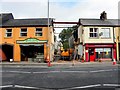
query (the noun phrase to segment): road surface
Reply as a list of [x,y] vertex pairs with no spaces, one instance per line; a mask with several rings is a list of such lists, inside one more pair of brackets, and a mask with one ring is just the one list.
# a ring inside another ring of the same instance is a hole
[[2,67],[2,72],[1,70],[2,76],[2,84],[0,87],[3,90],[41,90],[90,90],[90,88],[94,88],[96,90],[116,90],[120,86],[119,79],[119,73],[120,69],[118,66],[108,65],[110,66],[103,65],[99,66],[95,65],[96,66],[90,65],[85,65],[82,67],[83,66],[79,67],[72,66],[66,67],[67,66],[57,67],[24,67],[20,66],[16,67],[9,67],[11,66],[6,67]]

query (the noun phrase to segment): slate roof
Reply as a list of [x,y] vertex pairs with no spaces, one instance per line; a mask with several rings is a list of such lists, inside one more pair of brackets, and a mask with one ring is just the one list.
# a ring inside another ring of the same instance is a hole
[[[5,27],[19,27],[32,26],[48,26],[48,18],[39,18],[25,19],[18,19],[10,18],[10,19],[4,22],[2,22],[0,26]],[[53,25],[52,24],[53,19],[51,18],[49,18],[49,25]],[[3,16],[2,19],[4,18]]]
[[1,13],[0,16],[0,24],[1,24],[9,20],[10,19],[14,19],[13,15],[11,14],[13,13]]
[[[48,24],[48,19],[46,18],[41,18],[37,19],[11,19],[1,25],[4,27],[8,27],[11,26],[12,27],[17,26],[15,27],[24,26],[47,26]],[[52,25],[52,19],[50,19],[50,25]]]
[[120,19],[109,19],[105,20],[97,19],[79,19],[80,24],[86,26],[120,26]]

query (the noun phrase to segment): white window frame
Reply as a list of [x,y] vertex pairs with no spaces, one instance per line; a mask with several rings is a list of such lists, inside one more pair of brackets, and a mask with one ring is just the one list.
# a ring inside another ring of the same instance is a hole
[[[12,37],[12,29],[6,29],[5,32],[5,37]],[[8,32],[8,30],[11,30],[11,32]],[[11,34],[11,36],[7,35],[10,34]]]
[[[20,32],[20,37],[27,37],[27,35],[26,36],[22,36],[21,34],[27,34],[28,30],[27,29],[28,28],[21,28]],[[22,29],[26,29],[27,30],[26,32],[22,32]]]
[[[90,27],[89,30],[89,38],[98,38],[98,32],[99,28],[94,27],[96,28],[92,27]],[[90,32],[90,29],[93,29],[93,32]],[[93,37],[90,36],[90,34],[93,34]],[[95,30],[95,29],[97,29],[96,33]],[[95,33],[97,36],[94,36]]]
[[[35,35],[35,36],[39,37],[43,36],[43,32],[42,28],[36,28]],[[41,31],[37,31],[37,29],[41,29]],[[42,35],[39,36],[40,32]],[[38,35],[37,36],[37,34],[38,34]]]
[[[111,38],[110,29],[111,28],[101,28],[100,33],[101,33],[103,34],[99,37],[104,38]],[[107,30],[109,30],[109,32],[104,32]]]

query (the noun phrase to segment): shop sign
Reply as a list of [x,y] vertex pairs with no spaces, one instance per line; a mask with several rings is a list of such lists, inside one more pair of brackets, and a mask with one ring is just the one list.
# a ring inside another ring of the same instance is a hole
[[86,45],[86,47],[113,47],[113,45]]
[[48,41],[46,40],[41,40],[34,38],[27,38],[29,39],[21,40],[17,40],[17,43],[44,43]]

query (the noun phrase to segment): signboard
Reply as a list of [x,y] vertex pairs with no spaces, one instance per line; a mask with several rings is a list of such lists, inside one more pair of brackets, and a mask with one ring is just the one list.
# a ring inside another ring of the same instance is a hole
[[48,41],[46,40],[41,40],[34,38],[28,38],[24,40],[17,40],[17,44],[18,42],[19,44],[21,43],[25,44],[23,43],[46,43]]
[[108,47],[106,48],[110,47],[113,47],[113,45],[86,45],[86,47]]
[[45,44],[20,44],[20,46],[43,46]]

